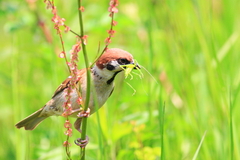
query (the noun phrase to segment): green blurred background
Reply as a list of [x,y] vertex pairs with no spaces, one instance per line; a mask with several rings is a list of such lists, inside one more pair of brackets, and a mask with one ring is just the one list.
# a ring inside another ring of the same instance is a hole
[[[184,0],[180,1],[172,0],[131,1],[121,0],[116,18],[118,24],[115,28],[116,33],[110,46],[124,49],[132,53],[139,64],[143,66],[142,71],[144,75],[142,79],[135,75],[133,80],[124,80],[124,75],[118,75],[115,90],[113,94],[101,110],[88,119],[87,135],[91,138],[86,150],[86,159],[92,160],[99,159],[121,160],[126,159],[152,160],[159,159],[182,159],[186,160],[195,159],[207,160],[214,159],[222,160],[231,159],[240,159],[240,129],[239,125],[240,109],[240,53],[240,20],[239,16],[240,0]],[[14,126],[17,122],[43,106],[49,99],[60,83],[69,75],[64,60],[57,57],[61,50],[60,40],[53,27],[51,11],[47,10],[43,1],[22,1],[14,0],[6,1],[0,0],[0,30],[1,34],[0,43],[0,116],[1,135],[0,142],[0,159],[39,160],[67,159],[62,144],[65,139],[63,123],[65,118],[59,117],[52,117],[47,119],[33,131],[18,130]],[[87,46],[90,62],[94,61],[100,43],[102,49],[109,27],[110,19],[107,12],[109,1],[88,0],[82,2],[85,8],[84,17],[84,25],[86,33],[89,37]],[[77,7],[77,1],[62,1],[55,1],[60,16],[66,18],[66,24],[75,31],[79,31]],[[75,37],[72,33],[63,34],[66,50],[69,51],[75,42]],[[78,159],[79,148],[72,143],[71,150],[72,159]],[[70,140],[72,142],[81,135],[75,130]],[[79,68],[84,68],[84,60],[80,55]],[[131,87],[136,90],[136,94]],[[165,113],[163,110],[165,103]]]

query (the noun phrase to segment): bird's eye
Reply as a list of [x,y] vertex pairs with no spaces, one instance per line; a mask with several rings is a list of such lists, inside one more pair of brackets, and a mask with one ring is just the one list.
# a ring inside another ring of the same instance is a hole
[[119,60],[118,58],[118,62],[120,65],[129,64],[130,62],[128,60],[124,58],[120,58]]
[[113,65],[109,64],[107,64],[106,68],[111,71],[115,69],[115,67]]

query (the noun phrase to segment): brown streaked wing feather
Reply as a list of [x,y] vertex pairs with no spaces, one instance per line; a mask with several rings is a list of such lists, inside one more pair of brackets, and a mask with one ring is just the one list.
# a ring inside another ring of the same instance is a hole
[[[51,97],[53,98],[59,93],[63,91],[63,90],[67,88],[70,82],[71,78],[67,78],[66,80],[62,82],[62,83],[56,90],[53,96]],[[86,70],[87,69],[82,69],[78,71],[78,75],[83,75],[83,74]],[[81,80],[81,77],[80,78]]]
[[61,92],[68,87],[68,85],[70,82],[71,78],[67,78],[66,80],[62,82],[62,83],[56,90],[53,96],[51,97],[53,98],[59,93]]

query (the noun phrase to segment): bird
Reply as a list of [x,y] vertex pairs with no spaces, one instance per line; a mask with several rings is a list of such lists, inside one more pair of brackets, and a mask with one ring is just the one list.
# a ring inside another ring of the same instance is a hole
[[[91,78],[96,94],[98,104],[96,106],[94,99],[93,91],[92,87],[90,91],[90,97],[88,106],[90,111],[84,112],[83,115],[88,116],[92,114],[102,107],[107,100],[111,95],[114,89],[114,80],[117,74],[123,71],[127,65],[134,65],[134,69],[140,69],[140,67],[134,60],[132,55],[128,52],[124,50],[117,48],[110,48],[105,50],[102,55],[98,58],[92,67],[78,70],[77,75],[79,78],[76,84],[81,92],[81,96],[83,103],[86,99],[87,85],[87,76],[86,76],[88,69],[90,72]],[[32,130],[36,128],[43,120],[51,116],[62,116],[64,110],[63,106],[66,101],[66,90],[68,89],[71,78],[69,76],[56,90],[51,99],[41,108],[27,117],[22,120],[15,125],[18,129],[23,127],[27,130]],[[77,118],[74,124],[75,129],[81,132],[80,128],[82,117],[78,114],[83,111],[83,110],[77,102],[79,96],[75,88],[71,94],[70,100],[72,109],[72,114],[69,116]]]

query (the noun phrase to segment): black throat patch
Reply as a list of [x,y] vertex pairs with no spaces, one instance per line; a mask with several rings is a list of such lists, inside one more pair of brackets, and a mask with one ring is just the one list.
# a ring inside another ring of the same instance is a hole
[[118,73],[122,71],[122,70],[115,72],[112,78],[110,78],[107,82],[108,85],[112,83],[113,82],[115,77]]

